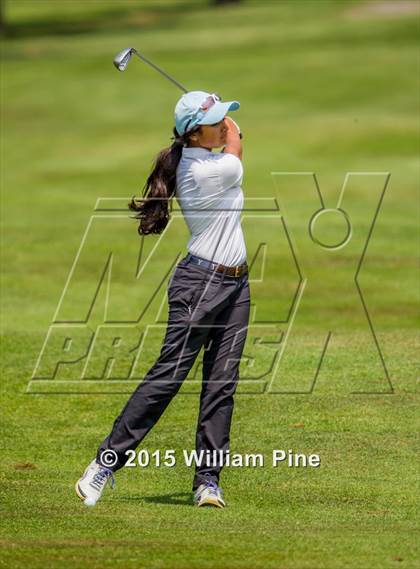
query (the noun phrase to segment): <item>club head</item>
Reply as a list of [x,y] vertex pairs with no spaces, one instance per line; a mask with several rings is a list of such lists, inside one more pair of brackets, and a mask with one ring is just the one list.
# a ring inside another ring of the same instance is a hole
[[126,68],[131,58],[133,53],[135,53],[135,49],[131,47],[132,48],[126,48],[117,54],[114,58],[113,62],[116,68],[120,71],[125,71]]

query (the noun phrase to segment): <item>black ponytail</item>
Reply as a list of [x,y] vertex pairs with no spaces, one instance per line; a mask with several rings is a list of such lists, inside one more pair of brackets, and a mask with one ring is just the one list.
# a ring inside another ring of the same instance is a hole
[[143,198],[137,198],[133,197],[131,201],[128,205],[129,209],[138,213],[134,217],[140,221],[138,228],[139,235],[155,234],[159,234],[163,232],[169,221],[169,200],[175,195],[176,189],[176,170],[182,155],[182,148],[187,145],[189,137],[192,133],[197,131],[200,127],[196,128],[181,136],[180,136],[174,126],[173,131],[173,142],[171,146],[163,149],[158,153],[152,170],[143,188]]

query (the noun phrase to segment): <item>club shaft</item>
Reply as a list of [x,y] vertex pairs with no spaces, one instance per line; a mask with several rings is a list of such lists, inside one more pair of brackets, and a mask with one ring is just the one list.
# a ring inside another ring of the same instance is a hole
[[189,92],[188,91],[188,90],[159,67],[145,57],[136,50],[134,50],[134,53],[143,61],[149,65],[169,80],[173,83],[185,93]]

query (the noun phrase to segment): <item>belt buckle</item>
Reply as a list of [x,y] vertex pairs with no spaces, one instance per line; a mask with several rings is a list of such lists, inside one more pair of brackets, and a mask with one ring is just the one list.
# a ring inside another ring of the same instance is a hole
[[234,275],[235,277],[239,277],[240,275],[240,266],[235,266],[235,270]]

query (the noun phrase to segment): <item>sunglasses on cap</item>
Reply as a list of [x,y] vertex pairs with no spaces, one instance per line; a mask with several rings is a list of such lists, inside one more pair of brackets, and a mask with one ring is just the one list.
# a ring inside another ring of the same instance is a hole
[[208,111],[216,102],[217,102],[221,100],[220,96],[216,94],[210,94],[200,106],[200,110]]
[[[199,111],[203,111],[207,112],[216,102],[221,101],[221,97],[217,94],[213,93],[213,94],[209,95],[205,100],[200,106],[195,113],[195,116]],[[185,127],[184,133],[188,131],[188,127],[191,122],[195,117],[194,115],[188,122]]]

